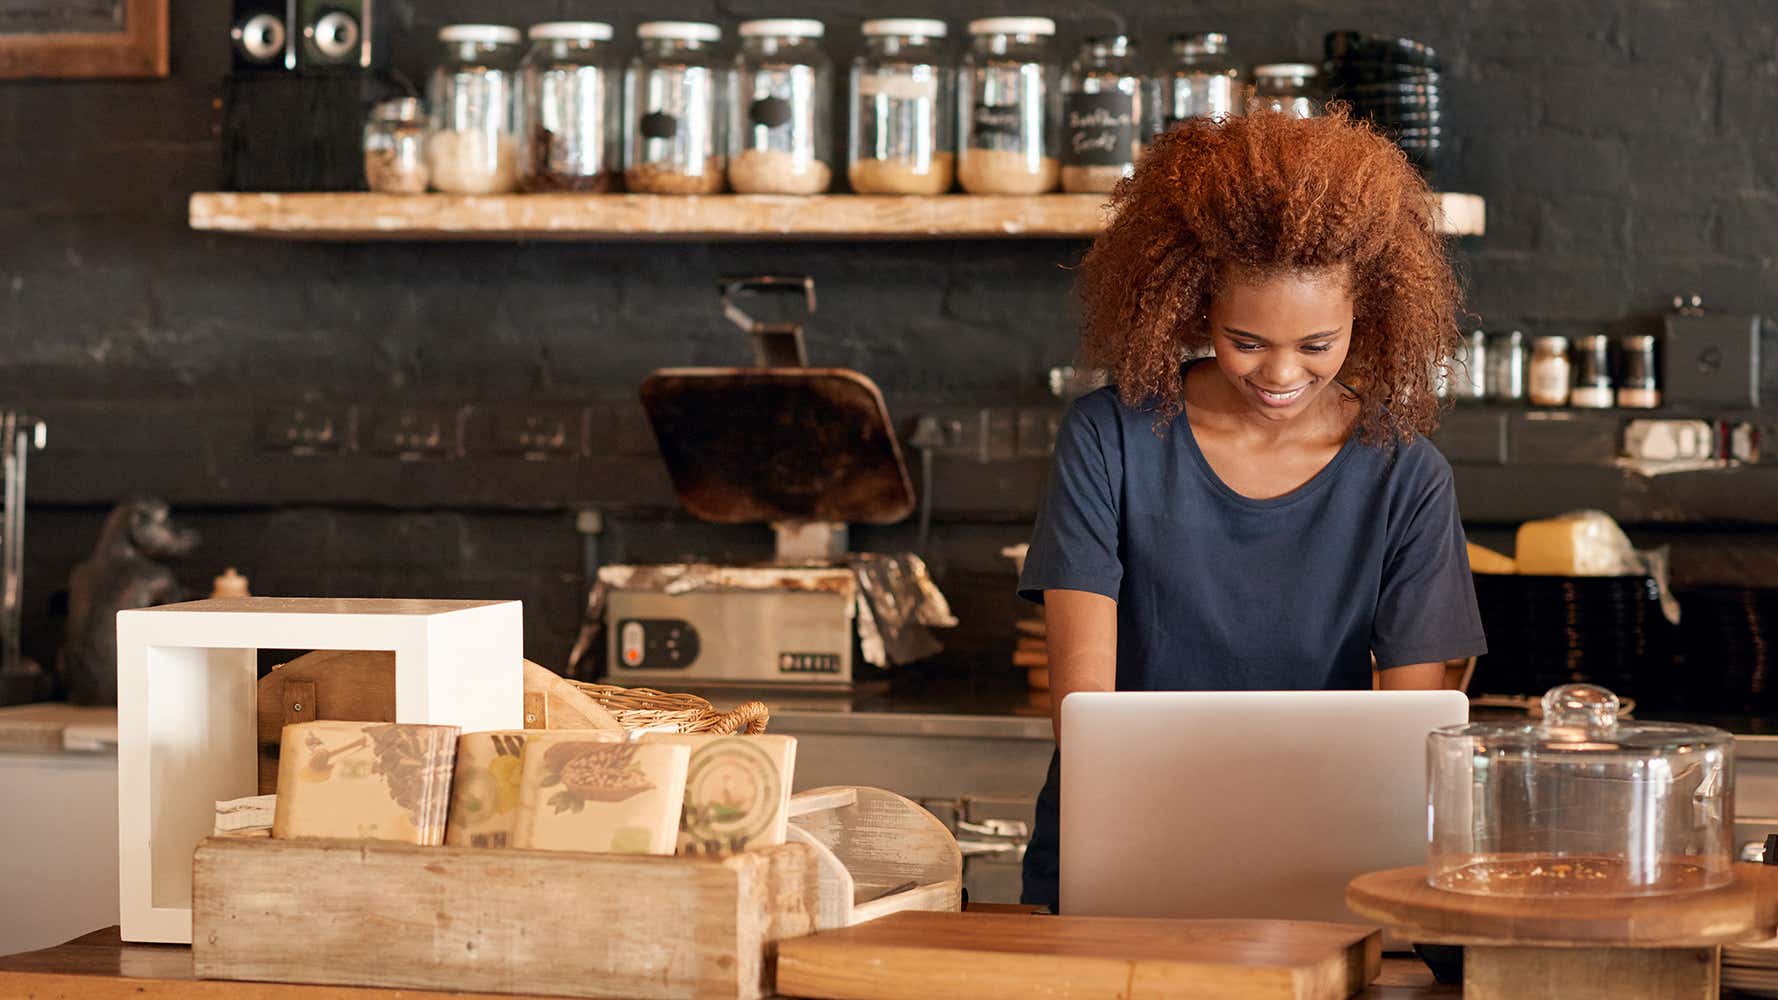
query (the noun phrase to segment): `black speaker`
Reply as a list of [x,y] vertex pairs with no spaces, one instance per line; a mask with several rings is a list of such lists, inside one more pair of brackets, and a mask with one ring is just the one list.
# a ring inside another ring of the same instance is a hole
[[373,70],[388,65],[388,18],[384,10],[388,0],[294,0],[297,5],[298,51],[298,68],[305,73]]
[[234,71],[238,73],[264,72],[288,72],[296,69],[296,43],[295,0],[234,0],[231,33]]

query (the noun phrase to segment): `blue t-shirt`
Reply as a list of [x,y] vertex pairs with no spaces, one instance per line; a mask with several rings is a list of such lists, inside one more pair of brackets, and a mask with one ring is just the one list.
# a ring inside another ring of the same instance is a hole
[[[1486,651],[1449,464],[1423,436],[1387,449],[1366,445],[1353,436],[1318,474],[1290,494],[1262,501],[1241,496],[1221,481],[1205,459],[1183,414],[1157,436],[1152,413],[1123,404],[1110,387],[1078,399],[1061,427],[1049,489],[1035,526],[1019,588],[1021,596],[1040,603],[1047,588],[1099,593],[1117,601],[1117,690],[1369,689],[1373,653],[1382,668],[1480,655]],[[1054,757],[1037,804],[1036,823],[1024,862],[1024,902],[1057,908],[1060,769]]]
[[1124,404],[1110,387],[1078,399],[1061,427],[1048,493],[1037,521],[1019,586],[1021,596],[1040,602],[1046,588],[1099,593],[1118,601],[1117,689],[1121,690],[1230,690],[1369,689],[1372,652],[1381,668],[1478,656],[1485,646],[1449,464],[1423,436],[1388,449],[1365,445],[1354,435],[1313,479],[1285,496],[1261,500],[1244,497],[1225,485],[1207,463],[1183,414],[1157,436],[1152,413]]

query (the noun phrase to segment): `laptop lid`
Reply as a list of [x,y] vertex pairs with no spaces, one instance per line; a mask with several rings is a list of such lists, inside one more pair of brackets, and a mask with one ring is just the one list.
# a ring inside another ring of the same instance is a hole
[[1354,922],[1344,903],[1345,885],[1359,873],[1425,863],[1428,819],[1425,786],[1426,735],[1434,728],[1467,722],[1468,699],[1453,691],[1077,693],[1068,697],[1062,711],[1060,906],[1065,914],[1161,917],[1240,917]]

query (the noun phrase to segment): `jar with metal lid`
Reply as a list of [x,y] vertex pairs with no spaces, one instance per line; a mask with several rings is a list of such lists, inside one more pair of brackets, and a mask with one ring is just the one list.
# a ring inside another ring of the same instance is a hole
[[463,24],[443,27],[437,34],[444,52],[430,79],[428,96],[432,114],[432,133],[427,143],[431,185],[438,191],[465,194],[493,194],[514,191],[518,176],[517,101],[521,35],[517,29],[501,25]]
[[1255,66],[1253,70],[1254,94],[1256,103],[1261,109],[1290,114],[1300,118],[1315,117],[1322,113],[1324,101],[1319,85],[1319,71],[1314,65],[1301,63],[1282,63]]
[[1462,337],[1461,343],[1454,355],[1442,366],[1438,383],[1441,398],[1453,398],[1460,401],[1473,401],[1485,398],[1487,390],[1487,335],[1480,329]]
[[532,26],[528,33],[532,46],[522,65],[521,186],[528,191],[606,192],[614,187],[620,170],[622,68],[610,43],[613,33],[610,25],[600,22],[552,22]]
[[736,64],[736,82],[729,112],[730,156],[728,166],[729,186],[738,193],[813,195],[827,190],[832,180],[831,92],[832,64],[820,45],[825,33],[822,21],[803,19],[774,19],[743,22],[738,29],[743,43]]
[[1655,355],[1655,338],[1651,335],[1631,335],[1621,338],[1622,373],[1617,390],[1617,405],[1622,408],[1651,409],[1661,405],[1661,393],[1658,385]]
[[955,174],[955,71],[945,60],[941,47],[948,28],[941,19],[877,19],[862,24],[865,50],[853,63],[849,79],[850,116],[848,181],[857,193],[938,195],[950,190]]
[[625,184],[631,192],[666,194],[715,194],[725,187],[726,151],[722,136],[727,117],[721,110],[728,91],[730,68],[716,50],[723,34],[717,25],[699,22],[655,21],[638,25],[639,51],[627,66],[624,126]]
[[1168,131],[1181,122],[1195,118],[1216,118],[1239,114],[1240,68],[1230,55],[1227,36],[1221,33],[1174,34],[1170,39],[1171,61],[1158,73],[1150,92],[1155,93],[1156,111],[1154,121],[1157,131]]
[[1567,337],[1552,335],[1535,337],[1529,372],[1529,395],[1531,403],[1537,406],[1558,407],[1568,403],[1571,387],[1571,366],[1568,354],[1569,343]]
[[1429,885],[1454,892],[1499,896],[1650,896],[1719,888],[1732,882],[1734,748],[1731,734],[1711,727],[1631,721],[1622,716],[1618,698],[1603,687],[1572,683],[1544,694],[1541,723],[1473,723],[1434,730],[1428,737]]
[[368,189],[374,192],[406,194],[424,193],[428,189],[430,177],[426,146],[429,127],[423,103],[414,96],[377,103],[370,112],[364,134],[365,172]]
[[1135,49],[1124,35],[1111,35],[1088,38],[1062,78],[1063,114],[1060,157],[1062,188],[1069,192],[1085,193],[1110,192],[1120,180],[1130,175],[1152,129],[1148,124],[1150,104],[1145,81],[1138,69]]
[[1051,19],[1039,17],[993,17],[970,22],[971,46],[961,62],[959,108],[960,131],[959,174],[963,188],[973,194],[1042,194],[1056,189],[1060,172],[1057,131],[1060,117],[1059,69],[1050,47],[1056,27]]
[[1491,337],[1487,347],[1487,366],[1486,395],[1491,400],[1506,402],[1524,400],[1526,393],[1526,354],[1525,339],[1522,332],[1515,330]]
[[1615,397],[1610,368],[1610,339],[1601,333],[1577,338],[1573,359],[1574,376],[1568,405],[1578,408],[1607,409],[1614,405]]

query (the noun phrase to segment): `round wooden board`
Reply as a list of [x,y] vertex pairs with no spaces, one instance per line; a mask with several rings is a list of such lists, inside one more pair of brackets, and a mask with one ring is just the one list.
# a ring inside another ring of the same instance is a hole
[[1347,888],[1347,907],[1361,918],[1383,924],[1413,942],[1474,945],[1606,948],[1616,947],[1663,948],[1702,947],[1771,936],[1778,927],[1778,866],[1744,863],[1735,865],[1736,882],[1723,889],[1655,897],[1586,898],[1496,897],[1455,893],[1428,886],[1423,866],[1370,873],[1353,880]]

